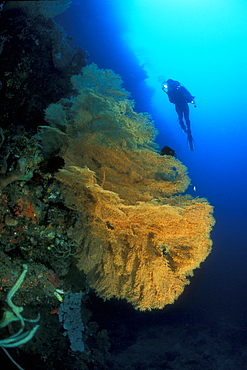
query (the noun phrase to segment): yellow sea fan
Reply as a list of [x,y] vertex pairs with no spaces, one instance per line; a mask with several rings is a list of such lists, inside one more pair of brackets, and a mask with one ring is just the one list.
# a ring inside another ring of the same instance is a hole
[[[57,175],[58,179],[70,187],[70,192],[65,194],[68,204],[74,204],[77,210],[85,216],[84,227],[87,232],[82,235],[83,245],[81,251],[78,255],[78,266],[86,273],[88,282],[98,293],[102,298],[107,299],[113,297],[124,298],[140,310],[146,310],[163,307],[174,302],[181,293],[188,282],[187,277],[193,274],[193,270],[206,258],[211,249],[211,242],[209,234],[214,221],[211,215],[212,207],[204,201],[194,200],[192,205],[190,200],[184,201],[182,208],[179,203],[176,207],[169,205],[169,199],[152,201],[141,202],[137,204],[126,205],[116,192],[103,189],[97,182],[95,173],[88,168],[68,167]],[[76,238],[80,239],[79,230]]]

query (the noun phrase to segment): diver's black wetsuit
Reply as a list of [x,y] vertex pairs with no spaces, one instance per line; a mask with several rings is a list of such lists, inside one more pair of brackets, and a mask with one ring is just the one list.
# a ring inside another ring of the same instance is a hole
[[187,127],[187,130],[190,130],[190,126],[189,111],[189,107],[187,103],[175,103],[175,108],[179,118],[179,122],[182,127],[183,128],[184,128],[183,117],[184,117]]
[[[185,132],[190,132],[191,128],[190,129],[189,108],[188,103],[193,101],[194,98],[185,87],[181,86],[179,82],[169,79],[167,82],[167,86],[168,90],[163,89],[167,94],[170,102],[175,104],[175,108],[178,115],[180,125]],[[183,117],[185,119],[186,125],[186,127],[183,121]]]

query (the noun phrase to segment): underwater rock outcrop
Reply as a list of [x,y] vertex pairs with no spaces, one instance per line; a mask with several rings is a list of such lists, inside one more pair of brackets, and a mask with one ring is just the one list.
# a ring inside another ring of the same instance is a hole
[[[82,74],[72,79],[72,83],[77,89],[79,94],[69,100],[64,99],[56,104],[52,104],[46,111],[47,123],[69,136],[65,146],[61,148],[61,155],[65,162],[65,166],[56,176],[63,184],[63,192],[68,207],[79,212],[80,218],[74,230],[74,239],[82,245],[78,255],[78,267],[85,272],[89,284],[104,300],[112,297],[123,298],[132,303],[136,309],[147,310],[163,307],[174,302],[183,291],[194,269],[200,266],[211,251],[210,231],[214,223],[212,213],[213,209],[206,199],[194,198],[188,195],[181,195],[187,188],[190,182],[186,168],[178,159],[168,155],[161,156],[153,149],[153,140],[155,133],[152,123],[147,115],[134,112],[132,103],[121,86],[121,79],[110,71],[101,71],[94,65],[83,68]],[[101,83],[108,75],[110,80]]]
[[37,1],[33,2],[27,1],[11,1],[5,2],[8,4],[5,4],[5,9],[22,9],[29,17],[33,17],[33,18],[37,17],[41,15],[45,17],[46,18],[52,18],[59,14],[63,13],[70,5],[72,1],[70,0],[50,0],[48,1]]
[[1,127],[7,129],[12,122],[15,126],[24,124],[27,130],[35,130],[40,125],[44,124],[44,110],[50,103],[58,101],[62,97],[71,94],[70,76],[77,74],[86,63],[88,56],[85,50],[74,46],[71,39],[61,27],[51,17],[61,13],[69,6],[70,1],[10,1],[4,2],[3,9],[0,13],[0,115]]

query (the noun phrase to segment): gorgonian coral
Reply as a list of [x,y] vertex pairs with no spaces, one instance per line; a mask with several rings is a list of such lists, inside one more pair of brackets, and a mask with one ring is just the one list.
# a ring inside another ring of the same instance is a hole
[[182,194],[190,183],[185,166],[172,156],[161,156],[154,150],[153,139],[156,132],[148,115],[136,113],[125,92],[121,87],[121,79],[112,72],[101,71],[94,65],[83,69],[82,74],[71,79],[79,95],[52,105],[46,110],[46,119],[56,130],[61,129],[67,137],[66,144],[61,149],[61,155],[65,162],[65,167],[55,176],[64,184],[63,191],[68,207],[79,211],[80,218],[73,232],[74,239],[82,245],[78,256],[78,265],[86,274],[88,282],[104,300],[113,297],[124,298],[140,310],[148,310],[162,307],[173,302],[183,291],[189,277],[211,251],[210,231],[214,222],[212,215],[212,208],[205,199],[195,198]]

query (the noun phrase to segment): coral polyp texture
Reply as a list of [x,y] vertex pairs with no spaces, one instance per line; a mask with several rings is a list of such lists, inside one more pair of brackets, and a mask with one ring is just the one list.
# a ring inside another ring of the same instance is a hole
[[[185,166],[178,159],[167,155],[161,156],[154,150],[153,139],[155,132],[152,122],[147,115],[134,112],[133,103],[127,100],[124,90],[120,90],[119,79],[112,74],[101,71],[94,65],[83,68],[86,72],[75,79],[78,95],[70,100],[62,100],[56,104],[52,104],[46,111],[46,118],[49,124],[69,136],[60,154],[65,162],[65,167],[55,176],[62,182],[63,192],[68,207],[78,211],[80,219],[74,229],[74,239],[82,245],[78,255],[78,267],[85,272],[89,284],[105,300],[113,297],[126,299],[137,309],[143,310],[160,309],[176,300],[189,282],[189,278],[210,253],[211,247],[210,231],[214,223],[212,213],[213,209],[203,197],[194,199],[188,195],[182,195],[190,183]],[[101,75],[104,80],[108,75],[111,81],[102,85],[99,80]]]

